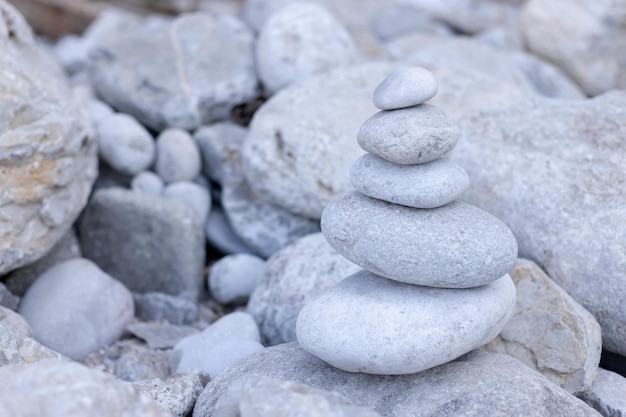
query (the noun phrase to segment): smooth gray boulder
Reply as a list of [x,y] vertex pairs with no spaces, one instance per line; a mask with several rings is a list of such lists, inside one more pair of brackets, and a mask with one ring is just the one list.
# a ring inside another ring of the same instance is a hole
[[495,339],[484,347],[490,351],[509,354],[540,373],[569,392],[576,394],[589,390],[596,377],[602,347],[601,328],[592,315],[555,283],[533,262],[519,258],[514,270],[510,273],[517,290],[517,299],[515,309],[509,321]]
[[298,314],[302,307],[324,291],[329,289],[344,278],[362,269],[342,256],[329,245],[322,233],[314,233],[300,239],[273,255],[266,263],[265,273],[260,279],[247,304],[247,310],[259,325],[264,342],[270,345],[296,341],[296,322]]
[[529,415],[544,417],[601,416],[595,410],[511,357],[478,350],[449,363],[417,374],[397,376],[378,376],[342,371],[305,352],[295,342],[272,347],[235,364],[209,383],[199,398],[194,410],[193,417],[206,417],[214,415],[216,403],[234,381],[248,375],[260,375],[308,385],[314,388],[338,392],[356,405],[371,408],[383,416],[406,417],[433,417],[446,415],[463,416],[480,416],[525,417]]
[[20,305],[19,313],[24,317],[33,330],[33,338],[45,345],[75,360],[79,360],[99,348],[110,344],[120,337],[126,326],[134,319],[134,305],[132,295],[122,284],[101,270],[92,262],[83,258],[77,258],[60,263],[48,270],[37,279],[24,296]]
[[420,165],[398,165],[368,153],[357,160],[352,166],[350,172],[350,179],[356,190],[370,197],[401,205],[418,208],[436,208],[451,202],[461,195],[469,186],[469,175],[461,166],[445,158],[437,159]]
[[298,342],[303,349],[336,367],[346,371],[382,375],[413,374],[448,362],[492,340],[500,331],[510,317],[515,305],[515,287],[510,277],[506,275],[491,283],[479,287],[458,289],[434,288],[402,283],[383,278],[368,271],[360,271],[346,278],[304,306],[298,315],[296,330]]
[[80,417],[88,415],[95,417],[164,417],[168,415],[160,409],[157,404],[136,390],[132,385],[115,379],[112,375],[96,370],[90,369],[77,363],[46,360],[31,364],[19,364],[0,367],[0,414],[10,416],[36,417],[42,415],[42,409],[49,416]]
[[[519,21],[520,28],[526,45],[529,50],[558,66],[574,78],[587,94],[594,96],[615,89],[626,89],[626,15],[623,1],[561,0],[530,0],[523,6]],[[562,18],[566,13],[567,19]]]
[[[355,406],[339,393],[320,390],[301,384],[263,376],[247,375],[233,382],[228,388],[226,394],[222,396],[216,405],[214,417],[235,417],[253,415],[260,417],[273,417],[279,415],[285,417],[312,417],[316,416],[335,417],[379,417],[376,412],[367,408]],[[272,398],[271,404],[267,399]]]
[[118,279],[133,292],[161,292],[175,295],[184,293],[193,298],[198,296],[202,288],[205,253],[205,240],[203,226],[194,210],[181,202],[119,188],[96,190],[80,221],[80,237],[84,256],[92,260],[105,271]]
[[163,180],[167,184],[182,181],[191,181],[200,175],[201,167],[201,156],[196,142],[189,133],[181,129],[170,128],[162,131],[156,139],[156,152],[155,171]]
[[437,80],[431,72],[421,67],[405,67],[394,72],[384,79],[376,88],[373,94],[373,101],[375,106],[382,110],[392,110],[415,106],[424,103],[434,97],[438,88]]
[[221,252],[227,254],[245,253],[254,255],[255,251],[246,244],[236,233],[233,229],[223,209],[220,205],[215,205],[211,210],[207,220],[205,229],[206,233],[206,237],[209,244]]
[[0,0],[0,7],[0,92],[0,172],[0,237],[0,275],[33,262],[45,255],[67,232],[85,205],[97,173],[97,145],[84,105],[76,98],[47,55],[36,46],[31,29],[16,9],[6,1]]
[[349,260],[378,275],[405,283],[443,288],[469,288],[490,283],[503,276],[513,268],[517,258],[517,244],[514,236],[504,223],[485,211],[464,202],[455,201],[435,210],[406,207],[371,198],[352,190],[335,198],[324,211],[321,223],[323,232],[330,245]]
[[212,203],[210,192],[207,188],[196,183],[188,181],[179,181],[169,184],[163,189],[162,197],[168,199],[181,202],[191,208],[195,213],[200,224],[204,225],[205,224],[211,209]]
[[456,124],[439,108],[426,104],[390,111],[382,111],[375,114],[363,123],[358,132],[357,137],[359,146],[363,149],[393,163],[405,165],[420,164],[428,162],[441,157],[451,150],[459,140],[460,133]]
[[623,112],[626,107],[626,92],[617,91],[586,101],[533,99],[472,113],[460,121],[463,137],[450,157],[468,171],[473,185],[465,195],[467,201],[489,211],[508,225],[518,241],[520,256],[533,260],[543,267],[551,278],[592,314],[602,327],[603,348],[626,356],[626,335],[622,330],[626,324],[624,272],[626,265],[626,252],[623,244],[626,240],[626,213],[623,208],[626,203],[626,188],[619,185],[626,182],[626,119]]
[[245,175],[252,189],[269,202],[297,214],[312,218],[319,218],[324,207],[335,194],[351,188],[348,176],[349,167],[363,152],[358,146],[354,138],[363,120],[372,115],[376,110],[371,101],[371,93],[387,75],[398,67],[393,64],[379,62],[341,68],[311,77],[304,81],[286,88],[268,100],[255,115],[243,148],[242,160]]
[[236,255],[225,256],[212,265],[210,271],[207,281],[211,296],[217,301],[224,304],[231,303],[245,303],[253,292],[258,282],[265,272],[265,261],[258,257],[247,254],[234,254]]
[[163,191],[164,187],[164,183],[160,176],[150,171],[142,171],[137,174],[133,177],[131,181],[130,188],[134,191],[147,194],[154,195],[161,195]]
[[205,123],[226,118],[233,106],[247,101],[255,96],[257,88],[253,51],[253,35],[244,23],[235,16],[199,12],[181,15],[173,19],[154,15],[145,19],[131,29],[121,30],[114,28],[108,32],[108,37],[100,39],[90,67],[90,75],[95,89],[104,101],[121,111],[133,115],[143,124],[159,132],[168,127],[176,127],[188,130],[196,128]]
[[350,34],[338,20],[323,7],[307,2],[296,2],[286,6],[269,18],[259,33],[255,52],[258,75],[266,91],[272,94],[288,85],[314,75],[357,62],[360,57],[360,53]]
[[622,417],[626,416],[626,401],[624,397],[624,393],[626,388],[626,379],[622,376],[616,373],[600,368],[597,375],[591,389],[580,394],[580,398],[604,416],[617,417]]

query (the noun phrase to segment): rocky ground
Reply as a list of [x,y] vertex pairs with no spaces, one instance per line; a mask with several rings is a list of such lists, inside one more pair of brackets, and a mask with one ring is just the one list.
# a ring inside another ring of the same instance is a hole
[[[335,1],[249,0],[205,8],[208,2],[160,1],[182,14],[141,16],[113,8],[104,12],[81,34],[53,40],[38,38],[14,6],[0,2],[0,416],[319,416],[626,416],[626,379],[619,374],[626,370],[626,85],[626,1],[504,0],[457,1],[395,0]],[[376,140],[408,136],[446,137],[446,146],[429,159],[403,160]],[[404,98],[404,85],[391,83],[384,94],[375,89],[390,73],[406,67],[423,67],[434,74],[438,88],[416,75],[424,100],[393,107]],[[445,195],[413,186],[413,176],[396,183],[402,163],[412,167],[408,174],[439,179],[444,171],[454,178]],[[452,287],[433,303],[426,323],[420,285]],[[452,295],[471,290],[501,305],[497,314]],[[377,373],[349,372],[365,348]],[[319,341],[341,342],[343,353],[310,353]],[[404,205],[435,213],[423,222]],[[397,355],[408,342],[414,349],[409,363]],[[467,337],[456,323],[470,318],[473,324]],[[409,284],[378,284],[376,274]],[[460,353],[455,338],[474,340]],[[480,274],[458,273],[465,261]],[[417,127],[413,105],[425,110]],[[449,228],[459,224],[465,233],[452,236]],[[322,314],[331,301],[337,314]],[[462,283],[442,279],[457,274]],[[497,320],[497,335],[488,333]]]

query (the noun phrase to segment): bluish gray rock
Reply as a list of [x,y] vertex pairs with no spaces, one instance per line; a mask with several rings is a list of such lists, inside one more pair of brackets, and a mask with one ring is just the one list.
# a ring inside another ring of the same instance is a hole
[[160,133],[156,140],[156,154],[155,171],[163,180],[167,184],[180,181],[192,181],[200,174],[201,168],[201,156],[197,144],[190,134],[184,130],[171,128],[167,129]]
[[193,209],[200,223],[204,225],[211,209],[212,203],[210,193],[205,187],[189,181],[179,181],[167,185],[163,191],[162,195],[164,198],[179,201]]
[[381,110],[392,110],[415,106],[424,103],[434,97],[438,88],[438,84],[436,79],[432,73],[424,68],[418,67],[406,67],[395,71],[383,80],[374,91],[373,98],[374,105]]
[[96,190],[80,221],[80,238],[84,256],[96,262],[102,269],[120,280],[133,292],[162,292],[175,295],[185,293],[192,297],[197,297],[203,287],[203,273],[205,254],[205,241],[203,227],[193,209],[178,201],[142,194],[119,188]]
[[322,233],[315,233],[304,237],[285,247],[267,260],[265,272],[258,283],[247,305],[247,310],[259,325],[264,342],[271,345],[294,341],[296,340],[296,322],[299,311],[308,302],[346,277],[360,270],[358,266],[342,256],[329,245]]
[[391,41],[395,38],[411,33],[416,33],[443,36],[451,36],[454,34],[452,28],[442,21],[436,19],[427,13],[414,7],[394,2],[379,9],[371,22],[371,30],[380,41],[385,42]]
[[260,375],[304,384],[319,389],[338,392],[356,405],[374,409],[383,416],[396,417],[439,417],[444,415],[471,416],[526,417],[530,415],[538,417],[564,417],[601,416],[597,412],[575,397],[553,384],[544,377],[509,356],[477,350],[444,365],[415,374],[396,376],[380,376],[342,371],[305,352],[295,342],[268,348],[231,366],[208,384],[196,403],[193,417],[207,417],[214,416],[216,403],[234,381],[248,375]]
[[197,143],[201,153],[203,162],[203,171],[211,180],[221,184],[240,181],[242,177],[241,159],[240,154],[245,139],[248,133],[247,129],[235,124],[231,122],[221,122],[208,126],[204,126],[195,132],[194,137]]
[[359,59],[359,51],[347,29],[324,8],[308,2],[298,2],[288,5],[270,17],[260,31],[256,46],[256,59],[259,78],[268,92],[274,93],[288,85],[314,75],[354,63]]
[[155,155],[155,143],[149,132],[130,115],[121,113],[116,113],[109,116],[105,116],[103,120],[95,125],[97,134],[100,157],[110,166],[118,172],[129,175],[134,175],[150,167],[154,161]]
[[108,37],[98,42],[98,51],[91,65],[91,76],[94,87],[103,100],[119,110],[133,115],[145,125],[159,132],[168,127],[176,127],[190,130],[212,121],[226,118],[233,106],[247,101],[255,96],[257,89],[257,81],[254,68],[253,35],[243,22],[234,16],[204,12],[184,14],[172,19],[161,16],[148,17],[131,29],[110,31]]
[[515,286],[508,275],[484,286],[466,289],[441,289],[401,283],[380,277],[368,271],[361,271],[344,279],[332,288],[304,306],[299,314],[296,329],[298,342],[303,349],[336,367],[345,371],[384,375],[413,374],[446,363],[492,340],[507,322],[515,306]]
[[401,205],[418,208],[433,208],[442,206],[456,199],[469,187],[469,177],[467,173],[461,166],[444,158],[438,159],[420,165],[398,165],[368,153],[358,159],[352,167],[350,173],[350,179],[356,190],[370,197]]
[[133,294],[135,305],[135,314],[138,319],[146,321],[160,321],[164,320],[173,324],[191,324],[198,320],[198,307],[196,303],[181,297],[174,296],[169,294],[153,292],[143,294],[137,293]]
[[207,241],[215,248],[223,253],[228,254],[244,253],[251,254],[255,253],[233,230],[224,212],[223,208],[219,205],[215,205],[211,210],[205,228]]
[[0,306],[7,308],[14,311],[17,310],[18,305],[20,301],[20,298],[7,289],[7,288],[4,284],[0,282]]
[[604,416],[619,417],[626,416],[626,400],[623,394],[626,387],[626,379],[622,376],[616,373],[600,368],[593,384],[589,390],[580,394],[580,398]]
[[157,196],[162,194],[164,189],[164,183],[160,176],[150,171],[142,171],[134,176],[131,181],[131,189],[134,191]]
[[512,270],[517,258],[517,244],[514,236],[505,224],[485,211],[463,202],[455,201],[436,210],[410,208],[371,198],[353,190],[334,199],[325,210],[322,219],[322,230],[330,245],[349,260],[378,275],[401,282],[444,288],[468,288],[486,284],[496,280]]
[[219,302],[224,304],[231,303],[245,303],[253,292],[258,282],[265,272],[265,261],[258,257],[247,254],[237,254],[235,255],[225,256],[212,265],[208,279],[208,286],[212,297]]
[[174,347],[179,341],[191,335],[198,333],[197,329],[190,326],[176,325],[165,322],[143,322],[137,321],[128,325],[126,328],[132,335],[146,342],[150,349],[166,349]]
[[83,258],[75,258],[56,265],[39,277],[23,297],[19,312],[27,321],[33,330],[33,337],[43,344],[75,360],[84,358],[88,354],[103,346],[108,345],[120,337],[127,324],[131,322],[134,316],[134,307],[132,295],[122,284],[101,270],[92,262]]
[[422,104],[413,107],[391,111],[381,111],[369,118],[360,128],[357,135],[358,144],[365,150],[384,159],[397,164],[420,164],[442,157],[454,147],[460,138],[460,133],[456,124],[442,111],[436,107],[426,104]]

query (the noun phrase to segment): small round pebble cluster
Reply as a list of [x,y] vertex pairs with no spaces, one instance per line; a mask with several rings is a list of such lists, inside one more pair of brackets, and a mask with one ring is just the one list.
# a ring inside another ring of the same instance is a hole
[[463,168],[443,157],[455,146],[460,136],[457,126],[437,107],[424,103],[436,95],[437,83],[433,75],[423,68],[406,68],[395,72],[380,84],[374,94],[374,104],[382,110],[365,122],[358,133],[358,144],[368,152],[353,165],[350,176],[355,189],[337,197],[327,206],[322,216],[322,230],[329,243],[343,256],[365,269],[350,276],[305,306],[300,312],[297,323],[297,337],[302,348],[334,366],[347,371],[390,375],[415,373],[450,361],[486,343],[498,334],[508,319],[515,304],[515,287],[507,273],[513,269],[517,256],[517,242],[508,227],[498,219],[472,205],[456,200],[469,187],[469,176]]

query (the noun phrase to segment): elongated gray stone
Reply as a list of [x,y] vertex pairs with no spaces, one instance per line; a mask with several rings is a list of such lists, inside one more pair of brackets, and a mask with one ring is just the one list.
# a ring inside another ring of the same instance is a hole
[[501,277],[513,269],[517,256],[517,244],[513,235],[506,225],[488,213],[464,202],[456,201],[435,210],[410,208],[370,198],[356,191],[351,191],[335,198],[326,208],[322,217],[322,229],[327,240],[338,252],[358,265],[378,275],[401,282],[445,288],[466,288],[487,284]]
[[382,110],[391,110],[404,108],[419,105],[429,100],[435,96],[438,88],[438,84],[436,79],[432,73],[424,68],[418,67],[407,67],[395,71],[381,82],[374,92],[373,97],[374,106]]
[[445,113],[436,107],[426,104],[422,104],[418,106],[390,111],[382,111],[375,114],[364,123],[358,131],[357,138],[359,145],[365,150],[391,162],[399,164],[421,164],[441,157],[451,150],[459,140],[460,134],[458,127]]
[[387,375],[412,374],[448,362],[488,342],[498,334],[510,316],[515,305],[515,286],[508,275],[484,286],[468,289],[450,289],[432,288],[396,282],[375,275],[368,271],[360,271],[343,280],[334,287],[303,307],[298,317],[296,330],[298,342],[303,349],[336,367],[345,371]]
[[368,153],[356,161],[353,165],[350,172],[350,179],[355,188],[365,195],[392,203],[418,208],[433,208],[442,206],[454,200],[468,188],[470,180],[466,171],[459,165],[446,159],[437,159],[420,165],[398,165]]

